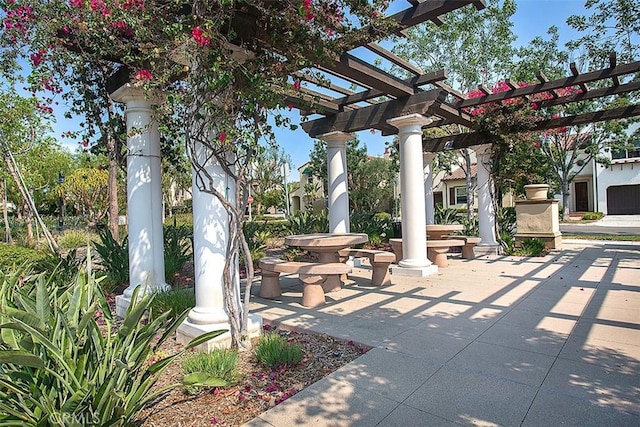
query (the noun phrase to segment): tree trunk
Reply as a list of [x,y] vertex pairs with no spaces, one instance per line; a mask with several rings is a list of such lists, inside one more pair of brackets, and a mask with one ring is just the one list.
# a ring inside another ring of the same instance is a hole
[[568,205],[569,199],[569,186],[567,182],[563,180],[561,187],[562,209],[562,217],[563,221],[567,221],[569,218],[569,209]]
[[6,180],[3,180],[2,185],[3,210],[3,217],[5,225],[5,242],[8,244],[13,244],[13,240],[12,238],[11,231],[8,220],[8,213],[6,193]]
[[116,241],[119,241],[119,230],[118,217],[119,213],[118,194],[118,185],[117,180],[118,172],[117,149],[117,144],[115,138],[110,137],[107,143],[109,163],[108,188],[108,197],[109,201],[108,206],[108,225],[112,235]]

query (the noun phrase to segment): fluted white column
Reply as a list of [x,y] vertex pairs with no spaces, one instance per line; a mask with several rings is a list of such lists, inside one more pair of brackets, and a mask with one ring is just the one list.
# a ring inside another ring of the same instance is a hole
[[426,213],[426,224],[435,224],[435,209],[433,193],[433,165],[432,163],[435,158],[435,153],[429,152],[423,152],[424,178],[425,207]]
[[136,286],[142,285],[144,293],[169,288],[165,281],[164,262],[160,153],[160,138],[157,125],[153,119],[152,103],[143,90],[127,83],[115,91],[111,96],[115,101],[125,103],[125,112],[127,132],[127,196],[129,259],[129,285],[122,295],[116,297],[116,314],[122,318],[125,314]]
[[493,188],[493,182],[490,175],[491,166],[492,144],[483,144],[472,148],[476,153],[477,162],[478,212],[479,236],[482,242],[476,246],[477,252],[481,254],[494,254],[499,252],[500,246],[496,240],[495,225],[496,223],[494,205],[492,200]]
[[424,178],[422,151],[422,127],[432,121],[419,114],[406,115],[388,120],[387,123],[399,129],[401,201],[402,239],[403,258],[393,270],[393,274],[401,275],[426,276],[435,273],[438,268],[427,259],[426,240],[426,225]]
[[349,205],[346,153],[346,142],[353,138],[350,134],[342,132],[333,132],[321,135],[317,137],[327,143],[328,192],[329,226],[329,232],[334,233],[350,233]]
[[[225,261],[228,256],[227,245],[229,238],[229,217],[224,207],[214,194],[201,190],[203,181],[192,167],[193,219],[193,241],[196,306],[190,310],[187,318],[178,328],[176,336],[178,342],[185,344],[195,337],[214,330],[230,329],[230,320],[225,306],[223,276]],[[207,148],[200,144],[196,144],[194,155],[212,179],[215,189],[233,203],[236,191],[235,182],[226,173],[218,161],[207,154]],[[200,349],[207,352],[217,347],[230,345],[230,334],[226,333],[200,346]],[[261,330],[261,317],[250,315],[249,333],[255,335]],[[236,282],[234,288],[234,298],[240,299],[238,260],[231,260],[231,268],[235,269]],[[204,186],[209,186],[208,179],[204,178]]]

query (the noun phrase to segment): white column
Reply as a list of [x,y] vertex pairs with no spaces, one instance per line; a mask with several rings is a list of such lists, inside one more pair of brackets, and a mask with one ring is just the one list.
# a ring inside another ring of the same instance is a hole
[[432,121],[419,114],[413,114],[391,119],[386,122],[399,129],[400,165],[402,240],[403,258],[393,270],[393,274],[419,276],[423,277],[437,272],[437,267],[428,260],[426,246],[426,222],[423,163],[422,152],[422,127]]
[[[177,341],[185,345],[192,339],[207,332],[224,329],[230,330],[230,321],[224,303],[223,271],[227,253],[227,244],[229,237],[229,220],[228,215],[221,202],[212,194],[201,190],[203,181],[198,179],[196,171],[192,168],[193,220],[193,243],[196,304],[187,317],[177,330]],[[212,158],[208,160],[204,166],[206,171],[212,178],[216,190],[231,200],[235,200],[235,183],[225,172],[216,159]],[[215,348],[230,345],[230,333],[225,333],[200,346],[201,350],[208,352]],[[257,335],[261,329],[261,320],[258,316],[250,315],[249,335]],[[204,162],[207,157],[206,148],[198,144],[195,154],[200,162]],[[230,265],[237,270],[235,276],[238,280],[235,287],[236,292],[235,299],[239,298],[239,280],[237,260],[233,260]],[[205,177],[205,186],[209,184]]]
[[478,210],[479,236],[482,242],[475,247],[478,254],[497,254],[500,250],[500,246],[496,240],[495,227],[495,216],[494,205],[492,200],[493,188],[493,182],[490,175],[492,148],[492,144],[484,144],[471,148],[476,152],[477,164]]
[[352,135],[342,132],[332,132],[323,135],[319,135],[318,138],[326,142],[327,146],[328,190],[329,228],[330,233],[350,233],[349,206],[346,154],[346,142],[353,138]]
[[435,209],[433,193],[433,165],[432,163],[435,157],[435,153],[429,152],[423,152],[424,178],[425,207],[426,217],[426,224],[435,224]]
[[164,259],[160,155],[160,140],[157,124],[153,119],[152,104],[142,89],[126,84],[114,92],[111,96],[113,100],[127,104],[125,110],[127,133],[127,196],[129,259],[129,286],[122,295],[116,297],[116,314],[122,318],[125,314],[136,286],[142,285],[144,293],[167,289],[164,273]]

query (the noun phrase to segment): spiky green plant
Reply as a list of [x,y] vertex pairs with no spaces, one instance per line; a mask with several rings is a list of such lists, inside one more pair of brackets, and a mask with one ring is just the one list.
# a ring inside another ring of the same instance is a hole
[[277,368],[283,366],[295,366],[303,359],[304,353],[301,347],[294,343],[290,343],[281,336],[274,333],[270,333],[261,337],[255,349],[254,354],[259,361],[270,368]]
[[[137,289],[121,326],[116,332],[107,302],[99,287],[91,270],[91,261],[89,257],[85,268],[81,269],[72,282],[61,283],[45,275],[25,277],[21,271],[5,275],[0,287],[0,425],[25,426],[80,426],[84,425],[123,426],[131,424],[146,404],[179,384],[172,384],[157,390],[152,389],[161,374],[182,352],[161,359],[150,365],[147,360],[174,332],[186,316],[187,312],[170,321],[167,312],[153,317],[146,316],[154,295],[139,297]],[[184,350],[194,347],[224,332],[215,331],[192,340]]]
[[[218,378],[226,384],[218,384],[213,386],[231,385],[237,383],[242,376],[237,369],[238,349],[216,349],[209,353],[197,352],[186,356],[181,365],[185,377],[190,380],[200,377],[206,382],[209,378]],[[204,386],[196,386],[192,387],[187,387],[187,391],[194,393],[202,389]]]

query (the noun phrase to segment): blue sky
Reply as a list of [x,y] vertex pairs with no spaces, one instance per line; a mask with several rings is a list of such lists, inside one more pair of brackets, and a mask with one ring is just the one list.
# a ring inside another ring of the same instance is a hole
[[[518,37],[517,44],[526,44],[533,38],[537,36],[544,36],[548,28],[554,24],[558,27],[562,46],[565,42],[577,37],[576,33],[566,25],[566,19],[572,14],[586,14],[584,7],[584,0],[517,0],[517,11],[513,18],[514,26],[514,31]],[[290,175],[289,180],[298,180],[298,175],[296,169],[308,160],[309,153],[313,146],[313,140],[300,128],[294,132],[287,129],[277,129],[276,134],[279,145],[290,155],[293,166]],[[361,143],[367,146],[369,154],[378,156],[383,154],[386,141],[391,141],[393,137],[382,137],[379,132],[362,131],[357,134]],[[66,119],[59,113],[58,118],[54,126],[54,133],[63,145],[69,144],[68,140],[60,139],[60,135],[65,131],[77,129],[80,120],[76,118],[71,120]],[[406,0],[393,0],[389,13],[393,13],[407,8],[409,4]],[[293,123],[300,123],[300,117],[295,109],[289,114]],[[66,145],[73,150],[77,148],[77,142]]]

